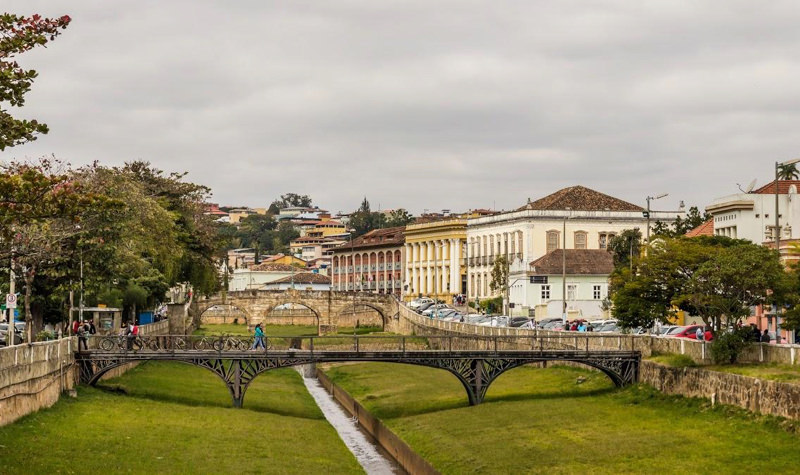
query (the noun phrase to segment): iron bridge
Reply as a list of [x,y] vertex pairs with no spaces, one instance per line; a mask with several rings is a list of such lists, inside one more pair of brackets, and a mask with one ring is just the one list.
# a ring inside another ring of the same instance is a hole
[[619,387],[638,382],[641,352],[622,349],[597,351],[566,343],[564,339],[544,336],[521,337],[447,336],[366,336],[265,337],[263,347],[254,348],[254,338],[233,336],[151,336],[130,337],[90,337],[87,348],[75,353],[82,383],[95,385],[103,374],[114,368],[133,362],[150,361],[178,361],[210,370],[224,382],[230,392],[234,407],[242,407],[245,393],[250,384],[259,374],[273,369],[330,362],[385,362],[409,364],[442,369],[454,374],[465,388],[470,405],[481,404],[489,386],[498,376],[511,369],[530,363],[560,361],[577,363],[597,369],[605,374]]

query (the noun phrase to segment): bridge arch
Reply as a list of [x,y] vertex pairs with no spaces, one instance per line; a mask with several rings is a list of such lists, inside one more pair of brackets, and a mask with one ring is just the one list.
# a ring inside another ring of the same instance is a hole
[[[381,328],[384,329],[389,322],[384,309],[377,305],[366,302],[359,302],[354,305],[352,303],[344,305],[336,315],[337,321],[341,321],[343,317],[347,317],[359,313],[359,307],[362,307],[362,314],[365,307],[377,313],[381,321]],[[356,322],[351,322],[354,327]]]
[[[308,310],[314,315],[314,325],[318,327],[322,319],[322,317],[319,310],[304,302],[298,301],[288,300],[284,302],[274,304],[265,309],[262,316],[256,317],[256,321],[253,322],[254,324],[259,323],[266,325],[270,324],[270,315],[281,309],[278,308],[288,304],[294,306],[298,306]],[[278,315],[273,315],[274,317]]]
[[[231,303],[218,303],[220,304],[211,305],[204,308],[198,315],[199,320],[201,323],[209,323],[208,319],[215,318],[221,318],[225,319],[226,317],[211,316],[209,313],[214,311],[219,307],[228,307],[237,311],[242,315],[241,317],[237,316],[231,316],[230,319],[239,318],[243,320],[245,325],[249,324],[251,318],[243,306],[241,307]],[[220,322],[212,322],[216,324]]]

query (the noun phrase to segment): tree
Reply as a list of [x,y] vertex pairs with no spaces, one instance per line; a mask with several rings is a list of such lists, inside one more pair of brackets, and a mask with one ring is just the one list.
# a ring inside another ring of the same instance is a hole
[[712,217],[709,213],[705,213],[701,214],[696,206],[692,206],[684,219],[677,215],[671,226],[658,220],[653,227],[653,234],[657,236],[666,237],[676,237],[684,235],[688,232],[704,223],[706,221]]
[[365,196],[358,210],[353,213],[350,218],[350,225],[355,230],[354,237],[360,236],[372,230],[384,227],[385,223],[385,216],[381,213],[371,211],[369,202]]
[[[55,39],[69,24],[71,20],[69,16],[51,19],[36,15],[26,17],[5,13],[0,16],[0,104],[7,102],[10,106],[19,107],[24,105],[24,98],[38,74],[35,70],[24,70],[13,58],[38,46],[45,46],[47,42]],[[4,108],[0,107],[0,150],[35,140],[37,134],[46,134],[48,130],[46,124],[33,120],[22,120],[13,118]]]
[[101,229],[103,217],[120,208],[122,203],[103,195],[94,193],[73,177],[67,165],[53,159],[42,159],[35,163],[13,162],[1,165],[0,192],[0,239],[0,258],[5,263],[10,259],[12,270],[23,279],[25,296],[24,309],[29,342],[42,326],[41,314],[34,317],[32,311],[32,299],[36,275],[49,270],[60,268],[80,243],[82,233]]
[[768,301],[768,294],[772,291],[783,293],[786,277],[776,252],[751,243],[718,236],[708,237],[702,236],[695,238],[680,237],[656,242],[645,257],[640,260],[636,272],[623,269],[612,275],[614,314],[625,327],[650,326],[657,321],[665,322],[674,307],[699,317],[716,331],[724,325],[732,323],[749,314],[749,307]]
[[255,249],[255,263],[258,265],[260,257],[262,251],[272,251],[275,234],[276,222],[272,215],[259,215],[257,214],[248,216],[242,219],[238,234],[243,245],[247,247],[251,247]]
[[782,164],[778,165],[778,180],[796,180],[800,176],[800,172],[799,172],[795,163],[789,164]]
[[615,267],[631,267],[634,259],[640,255],[642,242],[642,236],[641,231],[637,228],[625,230],[618,235],[612,238],[608,246],[608,250],[613,254]]
[[490,289],[493,291],[506,290],[509,274],[509,263],[505,256],[500,256],[495,259],[491,273]]
[[277,214],[282,209],[289,207],[305,207],[307,208],[312,206],[312,198],[308,195],[301,195],[294,193],[289,193],[281,195],[280,199],[273,201],[270,206],[268,212],[273,215]]
[[399,208],[390,212],[389,216],[385,222],[385,227],[396,227],[405,226],[413,222],[414,218],[403,208]]

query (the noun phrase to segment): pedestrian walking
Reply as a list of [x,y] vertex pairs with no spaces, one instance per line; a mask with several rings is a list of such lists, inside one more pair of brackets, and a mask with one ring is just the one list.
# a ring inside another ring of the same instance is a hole
[[88,346],[87,342],[88,338],[88,325],[79,324],[77,327],[77,331],[79,346],[78,350],[80,353],[82,345],[84,350],[88,351]]
[[695,339],[698,341],[703,341],[704,336],[704,332],[702,327],[698,327],[696,330],[695,335]]
[[259,348],[267,349],[264,343],[264,333],[261,327],[260,323],[256,325],[254,332],[254,341],[253,345],[251,349],[255,350]]

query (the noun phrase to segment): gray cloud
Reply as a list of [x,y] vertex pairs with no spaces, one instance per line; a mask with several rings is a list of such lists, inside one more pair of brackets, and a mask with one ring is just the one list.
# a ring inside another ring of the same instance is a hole
[[729,2],[527,1],[351,1],[329,2],[189,1],[9,0],[4,9],[17,13],[70,14],[75,20],[63,36],[46,49],[30,52],[19,59],[41,73],[20,115],[47,121],[52,132],[35,142],[2,153],[0,160],[53,153],[79,165],[96,159],[111,165],[142,158],[165,170],[188,171],[190,179],[211,186],[219,203],[262,206],[289,190],[313,195],[315,202],[334,211],[355,209],[364,195],[376,206],[421,209],[484,207],[511,208],[567,185],[582,184],[641,205],[646,194],[670,192],[662,206],[674,207],[679,200],[702,206],[755,177],[768,182],[774,161],[798,156],[794,133],[800,124],[800,92],[795,84],[800,70],[800,13],[793,2]]

